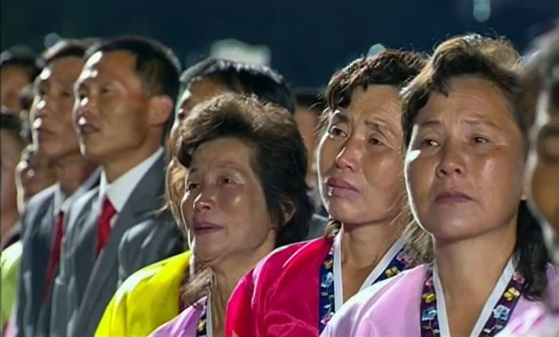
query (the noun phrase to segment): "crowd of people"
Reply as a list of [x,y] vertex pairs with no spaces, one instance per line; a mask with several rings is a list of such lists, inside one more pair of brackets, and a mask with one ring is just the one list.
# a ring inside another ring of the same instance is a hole
[[210,57],[183,71],[174,52],[156,40],[138,36],[61,40],[38,56],[8,51],[1,53],[1,134],[2,336],[28,337],[179,336],[183,337],[510,336],[559,336],[559,27],[533,41],[532,51],[523,58],[507,39],[470,34],[447,38],[431,53],[390,49],[357,58],[332,76],[324,92],[292,89],[279,73],[269,67]]

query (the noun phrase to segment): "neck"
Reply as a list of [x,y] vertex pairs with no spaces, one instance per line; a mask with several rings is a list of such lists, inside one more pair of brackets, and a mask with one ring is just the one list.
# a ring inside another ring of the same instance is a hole
[[491,293],[513,253],[516,240],[516,217],[514,223],[510,226],[493,231],[474,238],[447,243],[435,240],[435,261],[444,292],[445,299],[448,307],[454,303],[463,303],[465,296],[470,303],[477,303],[483,306]]
[[69,196],[73,194],[91,175],[98,165],[97,164],[86,159],[79,154],[76,154],[55,162],[55,172],[61,189],[65,196]]
[[120,152],[115,156],[103,161],[102,166],[109,183],[111,183],[141,163],[155,153],[160,146],[159,143],[152,142],[129,152]]
[[234,289],[242,277],[260,261],[264,257],[272,251],[274,247],[275,237],[275,231],[270,231],[268,237],[260,247],[254,250],[250,254],[236,255],[228,259],[224,259],[219,265],[212,267],[215,278],[215,282],[212,288],[212,324],[214,336],[222,336],[225,326],[225,313],[226,305]]
[[393,220],[383,223],[368,225],[363,225],[358,227],[342,225],[341,239],[342,259],[342,265],[350,264],[358,268],[364,268],[372,265],[376,265],[389,249],[401,235],[403,228],[403,223],[396,222]]

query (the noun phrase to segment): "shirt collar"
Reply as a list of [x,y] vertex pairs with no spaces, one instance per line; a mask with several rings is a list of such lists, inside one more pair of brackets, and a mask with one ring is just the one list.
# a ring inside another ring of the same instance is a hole
[[98,180],[101,173],[101,168],[97,168],[74,192],[71,196],[67,197],[62,190],[59,183],[56,186],[54,197],[54,208],[55,216],[57,216],[59,212],[67,213],[70,207],[74,200],[75,200],[92,188]]
[[121,176],[111,183],[108,183],[106,175],[104,171],[101,174],[99,196],[99,202],[102,203],[105,197],[108,197],[111,203],[117,212],[120,213],[128,199],[137,185],[150,168],[163,153],[163,148],[159,147],[152,155],[136,166]]

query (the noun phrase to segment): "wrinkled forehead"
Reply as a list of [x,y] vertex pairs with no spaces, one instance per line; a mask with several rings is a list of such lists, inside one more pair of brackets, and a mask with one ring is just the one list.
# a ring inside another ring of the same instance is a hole
[[82,83],[83,82],[114,78],[123,81],[132,77],[136,77],[136,55],[127,51],[111,51],[107,52],[103,51],[98,51],[88,58],[80,75],[78,82]]

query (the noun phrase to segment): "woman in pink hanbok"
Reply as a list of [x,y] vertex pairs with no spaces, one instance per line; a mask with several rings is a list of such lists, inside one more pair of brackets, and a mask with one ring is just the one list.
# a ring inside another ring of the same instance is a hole
[[326,91],[327,110],[321,139],[318,150],[318,172],[321,197],[332,220],[324,238],[297,244],[277,250],[263,260],[240,281],[228,304],[226,323],[226,336],[254,337],[303,336],[318,336],[333,315],[350,297],[374,283],[391,277],[406,269],[409,263],[405,256],[401,232],[411,219],[401,215],[405,199],[405,191],[402,173],[403,168],[400,88],[418,73],[424,63],[421,55],[400,51],[385,51],[374,56],[359,58],[333,76]]
[[522,111],[520,81],[523,71],[519,53],[505,40],[487,38],[477,35],[468,35],[449,39],[439,45],[423,70],[404,91],[403,118],[404,142],[406,149],[405,176],[412,212],[418,223],[429,235],[425,241],[422,236],[412,235],[412,246],[419,254],[423,250],[434,252],[434,262],[416,267],[359,294],[335,315],[322,336],[332,336],[494,336],[511,322],[539,304],[549,285],[558,279],[557,269],[549,264],[540,228],[526,206],[528,191],[525,181],[527,133],[521,122]]

